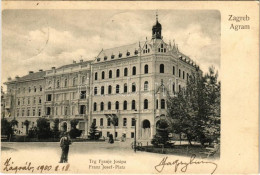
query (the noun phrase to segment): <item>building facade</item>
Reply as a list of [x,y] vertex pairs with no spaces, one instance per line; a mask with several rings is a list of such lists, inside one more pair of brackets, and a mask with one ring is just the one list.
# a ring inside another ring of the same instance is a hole
[[[22,77],[6,82],[7,90],[6,108],[10,111],[10,116],[14,117],[22,121],[26,118],[35,123],[37,117],[45,117],[52,121],[56,118],[60,118],[60,128],[64,130],[70,130],[70,120],[75,119],[79,120],[78,128],[83,131],[83,137],[88,135],[89,126],[94,122],[98,128],[102,136],[106,137],[110,134],[120,137],[125,133],[127,138],[134,138],[135,134],[135,124],[137,129],[136,133],[137,139],[151,139],[155,133],[158,121],[166,117],[166,112],[167,106],[166,101],[168,95],[172,96],[178,91],[185,86],[188,78],[194,72],[200,71],[199,67],[187,56],[179,51],[177,45],[164,42],[162,35],[162,27],[157,18],[156,22],[152,29],[152,35],[150,40],[148,40],[114,48],[102,50],[93,61],[86,62],[82,60],[78,63],[62,66],[62,67],[30,74],[28,78]],[[24,93],[17,93],[21,91],[25,89]],[[42,103],[37,103],[40,98]],[[30,97],[30,103],[26,103],[28,100]]]

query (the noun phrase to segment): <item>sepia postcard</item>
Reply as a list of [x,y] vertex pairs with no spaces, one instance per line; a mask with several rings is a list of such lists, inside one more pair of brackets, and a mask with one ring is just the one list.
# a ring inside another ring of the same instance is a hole
[[253,1],[120,1],[2,1],[1,108],[1,173],[6,174],[258,174],[259,168],[259,14],[259,2]]

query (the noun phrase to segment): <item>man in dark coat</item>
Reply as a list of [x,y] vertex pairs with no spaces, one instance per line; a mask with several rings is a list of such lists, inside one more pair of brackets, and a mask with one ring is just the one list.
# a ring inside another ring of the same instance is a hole
[[63,134],[65,135],[60,139],[60,146],[62,150],[62,154],[61,156],[60,163],[66,163],[68,162],[68,158],[69,146],[71,143],[71,141],[68,135],[68,133]]

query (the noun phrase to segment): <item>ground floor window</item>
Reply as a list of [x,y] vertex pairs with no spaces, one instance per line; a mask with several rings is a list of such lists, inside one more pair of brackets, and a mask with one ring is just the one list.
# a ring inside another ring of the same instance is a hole
[[134,138],[134,132],[131,132],[131,138]]
[[109,137],[110,133],[111,132],[107,132],[107,137]]

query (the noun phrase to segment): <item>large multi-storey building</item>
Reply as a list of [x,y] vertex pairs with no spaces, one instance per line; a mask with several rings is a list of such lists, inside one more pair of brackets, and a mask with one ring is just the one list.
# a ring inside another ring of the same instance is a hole
[[[85,136],[88,134],[89,127],[92,122],[96,123],[102,135],[106,137],[111,133],[120,138],[125,133],[127,138],[134,138],[134,128],[136,123],[137,133],[137,138],[142,139],[151,139],[155,133],[158,121],[166,117],[167,104],[166,106],[167,95],[173,96],[180,88],[185,87],[187,80],[192,73],[200,70],[198,66],[187,56],[180,52],[175,44],[168,43],[164,42],[162,35],[162,27],[156,18],[156,23],[152,29],[152,39],[124,46],[102,50],[94,60],[86,62],[82,60],[78,63],[63,66],[57,69],[53,67],[51,70],[43,71],[35,73],[31,73],[27,76],[10,80],[6,83],[8,96],[6,106],[10,110],[11,116],[22,121],[26,118],[32,120],[35,124],[37,117],[46,117],[51,121],[55,118],[60,118],[60,128],[66,130],[70,129],[69,121],[76,118],[80,121],[78,126]],[[116,122],[110,121],[116,118]],[[115,127],[111,124],[114,123]]]

